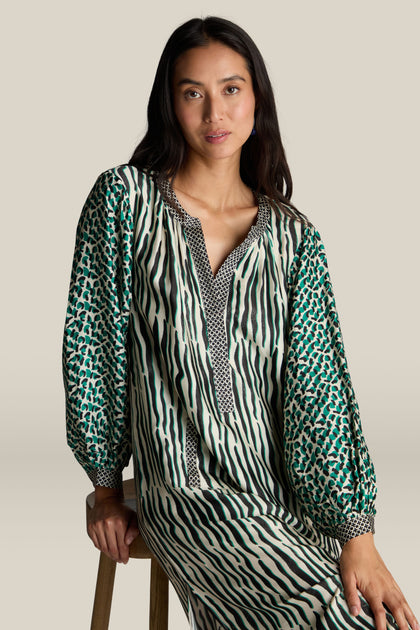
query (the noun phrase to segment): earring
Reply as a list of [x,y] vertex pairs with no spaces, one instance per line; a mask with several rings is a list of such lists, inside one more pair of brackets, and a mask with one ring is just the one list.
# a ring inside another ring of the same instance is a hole
[[256,135],[255,122],[255,116],[254,119],[254,123],[253,128],[251,134],[251,136],[255,136]]

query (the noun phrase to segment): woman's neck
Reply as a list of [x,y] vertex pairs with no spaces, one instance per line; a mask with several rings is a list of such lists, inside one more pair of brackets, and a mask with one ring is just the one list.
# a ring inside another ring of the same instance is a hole
[[252,204],[252,191],[242,182],[239,171],[239,164],[224,160],[213,161],[211,164],[190,160],[177,174],[172,181],[173,188],[187,196],[198,200],[210,210],[217,212],[222,212],[235,207]]

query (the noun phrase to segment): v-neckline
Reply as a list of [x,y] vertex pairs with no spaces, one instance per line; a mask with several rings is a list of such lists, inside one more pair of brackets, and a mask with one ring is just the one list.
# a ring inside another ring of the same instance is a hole
[[234,403],[229,358],[229,343],[226,324],[226,317],[229,310],[229,297],[232,285],[232,281],[240,261],[255,241],[263,235],[271,215],[271,206],[267,197],[260,194],[255,195],[258,207],[256,220],[253,224],[244,240],[230,252],[214,276],[210,264],[201,223],[199,219],[188,214],[179,201],[168,180],[164,177],[158,176],[156,183],[164,205],[171,217],[181,225],[191,257],[198,284],[201,303],[204,311],[213,373],[213,379],[219,411],[223,413],[231,413],[235,407]]
[[192,228],[201,242],[201,263],[205,265],[206,269],[206,274],[211,277],[212,283],[216,285],[220,285],[219,278],[225,278],[233,273],[242,254],[247,250],[250,245],[263,231],[267,222],[269,213],[268,210],[270,206],[265,196],[252,191],[257,205],[257,214],[244,239],[235,247],[229,252],[215,274],[211,266],[201,220],[197,217],[190,215],[181,204],[169,180],[163,176],[158,176],[158,187],[172,215],[176,218],[187,228]]

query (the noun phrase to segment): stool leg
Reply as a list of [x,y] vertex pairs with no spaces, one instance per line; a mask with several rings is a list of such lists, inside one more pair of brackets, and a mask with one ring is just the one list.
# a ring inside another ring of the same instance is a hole
[[112,560],[101,551],[100,557],[97,578],[94,603],[91,624],[91,630],[108,630],[111,606],[116,566],[116,562]]
[[150,611],[149,630],[168,630],[168,589],[169,585],[167,576],[156,559],[152,557],[151,562],[150,600]]

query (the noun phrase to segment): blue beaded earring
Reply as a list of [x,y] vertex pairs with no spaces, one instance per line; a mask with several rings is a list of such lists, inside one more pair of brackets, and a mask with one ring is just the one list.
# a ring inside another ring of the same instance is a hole
[[251,134],[251,136],[255,136],[256,135],[255,122],[255,117],[254,119],[254,123],[253,128]]

